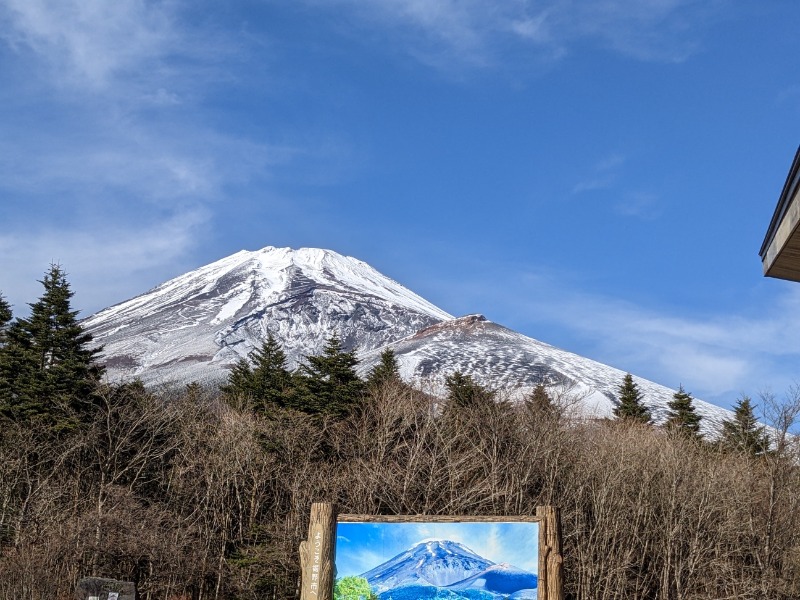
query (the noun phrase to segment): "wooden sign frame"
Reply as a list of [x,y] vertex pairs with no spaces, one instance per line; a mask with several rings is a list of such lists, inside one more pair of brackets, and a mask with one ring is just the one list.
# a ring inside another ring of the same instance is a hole
[[561,546],[561,530],[559,510],[552,506],[537,507],[535,516],[457,516],[401,515],[386,516],[372,515],[337,514],[333,505],[328,503],[314,503],[311,508],[311,514],[307,539],[300,543],[301,583],[300,600],[332,600],[335,575],[335,552],[337,523],[371,522],[394,523],[430,523],[533,522],[538,523],[538,576],[537,595],[539,600],[563,600],[563,560]]

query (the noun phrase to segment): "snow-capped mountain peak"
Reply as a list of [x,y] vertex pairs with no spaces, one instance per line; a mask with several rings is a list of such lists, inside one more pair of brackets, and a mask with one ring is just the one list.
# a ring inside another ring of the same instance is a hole
[[[624,371],[554,347],[487,320],[478,314],[455,318],[362,261],[327,250],[311,248],[294,249],[269,247],[250,252],[244,250],[161,284],[139,296],[103,310],[83,321],[86,328],[104,348],[102,357],[110,380],[117,381],[139,377],[145,384],[201,382],[218,383],[226,378],[233,364],[253,351],[271,334],[282,344],[291,370],[308,356],[318,354],[332,334],[337,334],[346,349],[358,348],[362,376],[379,361],[382,350],[393,349],[404,380],[422,382],[429,391],[442,391],[445,377],[457,370],[508,395],[520,397],[539,383],[568,387],[576,406],[586,416],[611,417]],[[674,390],[634,376],[657,423],[664,421]],[[702,431],[713,436],[718,432],[723,419],[731,419],[731,412],[696,400]]]
[[379,592],[406,585],[429,585],[444,587],[465,579],[484,570],[494,564],[460,543],[446,540],[432,540],[419,543],[382,564],[363,574],[372,588]]
[[[477,554],[462,544],[448,540],[431,540],[421,542],[362,575],[379,598],[398,598],[404,600],[423,597],[428,598],[438,597],[457,598],[463,597],[506,598],[513,594],[518,598],[535,598],[538,579],[536,574],[525,571],[507,563],[495,563]],[[442,596],[432,587],[445,591]]]
[[296,366],[306,355],[318,353],[331,335],[337,333],[345,346],[369,350],[411,334],[422,328],[453,317],[360,260],[328,250],[309,248],[294,249],[270,247],[253,252],[242,251],[161,284],[142,295],[103,310],[88,318],[84,324],[97,343],[105,345],[104,354],[110,379],[139,377],[146,383],[205,381],[224,378],[231,365],[259,346],[270,332],[283,343],[291,367]]

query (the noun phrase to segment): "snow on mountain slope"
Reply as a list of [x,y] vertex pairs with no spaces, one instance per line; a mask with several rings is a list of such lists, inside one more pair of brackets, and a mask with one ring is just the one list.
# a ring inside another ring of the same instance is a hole
[[223,380],[231,365],[257,347],[270,332],[282,343],[292,369],[306,355],[319,353],[332,332],[338,333],[346,348],[356,347],[367,350],[384,345],[451,316],[363,262],[328,250],[304,248],[298,249],[267,247],[256,252],[243,251],[166,282],[139,296],[101,311],[82,322],[97,344],[104,345],[103,358],[111,381],[139,377],[147,384]]
[[533,590],[537,588],[538,582],[537,575],[523,570],[507,563],[493,564],[481,572],[448,586],[452,590],[466,590],[470,589],[481,590],[505,596],[524,590]]
[[[442,392],[445,376],[458,370],[517,398],[540,382],[572,386],[571,394],[579,396],[581,412],[591,416],[610,416],[624,372],[522,335],[476,315],[456,319],[363,262],[328,250],[268,247],[254,252],[243,251],[171,280],[135,298],[103,310],[82,322],[104,350],[102,356],[111,382],[138,377],[146,384],[224,381],[232,364],[259,346],[270,332],[283,346],[292,369],[308,354],[318,354],[331,334],[338,333],[346,348],[359,348],[362,374],[378,361],[383,347],[391,347],[397,355],[403,377]],[[674,390],[634,377],[657,422],[664,422]],[[705,433],[716,433],[722,420],[731,418],[730,412],[696,399],[697,411],[704,417],[700,424]]]
[[374,591],[379,594],[387,590],[410,585],[430,585],[438,587],[449,586],[484,571],[494,563],[480,556],[462,544],[447,540],[437,540],[419,543],[382,564],[363,574]]
[[[443,393],[445,375],[458,371],[470,375],[477,381],[518,398],[540,383],[568,389],[569,395],[581,399],[577,406],[583,415],[595,417],[611,417],[614,406],[617,390],[626,372],[554,347],[489,321],[481,315],[471,315],[432,325],[412,335],[388,345],[395,353],[402,377],[408,381],[415,381],[432,388],[433,393]],[[673,398],[674,390],[644,379],[633,376],[644,397],[644,403],[651,409],[655,422],[664,422],[668,411],[667,403]],[[732,419],[732,412],[696,399],[694,404],[698,413],[702,416],[701,427],[704,433],[714,434],[720,429],[722,419]],[[360,369],[365,373],[378,362],[383,347],[362,354]]]
[[497,564],[477,554],[462,544],[448,540],[432,540],[419,543],[362,575],[376,594],[382,599],[444,598],[454,600],[465,598],[507,598],[514,593],[516,598],[536,598],[537,575],[505,563]]

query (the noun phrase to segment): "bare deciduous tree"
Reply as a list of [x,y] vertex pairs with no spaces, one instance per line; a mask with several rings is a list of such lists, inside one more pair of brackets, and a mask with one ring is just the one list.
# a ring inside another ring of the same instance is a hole
[[790,434],[800,410],[800,393],[793,389],[784,400],[761,397],[775,428],[771,452],[753,456],[634,423],[581,420],[571,409],[574,390],[549,389],[559,409],[498,399],[445,409],[428,393],[393,380],[372,388],[357,410],[342,420],[279,409],[263,413],[233,396],[226,402],[196,386],[183,393],[150,393],[137,386],[101,388],[94,421],[62,436],[4,423],[0,440],[0,599],[69,597],[78,578],[89,575],[135,580],[142,599],[295,598],[299,582],[298,545],[306,534],[309,507],[313,501],[334,501],[343,513],[532,515],[539,504],[560,505],[565,543],[565,588],[569,598],[592,600],[628,599],[771,598],[781,600],[800,597],[800,483],[797,439]]

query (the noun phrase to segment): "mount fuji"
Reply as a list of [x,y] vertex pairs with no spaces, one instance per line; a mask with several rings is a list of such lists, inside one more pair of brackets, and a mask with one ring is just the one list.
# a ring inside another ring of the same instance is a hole
[[[539,383],[568,388],[582,415],[609,417],[615,405],[616,391],[626,372],[549,345],[489,321],[479,314],[455,318],[360,260],[328,250],[266,247],[260,250],[240,252],[166,282],[141,295],[100,311],[83,321],[83,325],[103,349],[101,356],[111,382],[138,378],[148,385],[222,382],[234,364],[259,346],[270,333],[284,346],[290,368],[295,368],[309,355],[319,354],[330,335],[337,334],[346,349],[358,349],[361,375],[379,361],[382,350],[393,349],[404,379],[419,383],[435,393],[442,389],[446,375],[459,371],[512,397],[521,397]],[[657,423],[664,420],[674,390],[634,376]],[[731,412],[696,399],[695,404],[704,433],[716,434],[723,419],[731,419]]]
[[271,333],[285,348],[290,369],[296,367],[305,356],[319,353],[330,336],[336,332],[347,349],[356,348],[366,351],[380,347],[452,316],[361,261],[326,250],[267,247],[255,252],[243,251],[166,282],[139,296],[101,311],[82,322],[97,344],[104,345],[103,356],[109,379],[122,380],[137,377],[147,384],[203,382],[221,381],[238,359],[245,357]]
[[486,599],[505,598],[536,598],[537,575],[503,563],[497,564],[477,554],[462,544],[447,539],[421,542],[362,575],[381,600],[401,600],[421,598],[447,598],[453,600],[460,598]]
[[402,586],[413,585],[430,585],[438,587],[446,587],[483,572],[494,563],[480,556],[462,544],[447,540],[420,542],[420,543],[360,576],[365,578],[373,589],[379,593]]
[[[567,408],[577,417],[612,417],[618,388],[626,373],[618,369],[544,343],[487,320],[483,315],[470,315],[434,324],[387,346],[393,350],[399,364],[401,376],[406,380],[425,384],[435,394],[444,394],[444,375],[458,371],[470,375],[476,380],[492,387],[504,396],[513,399],[523,397],[541,382],[550,387],[552,395],[561,395],[568,404]],[[665,421],[669,411],[667,404],[671,401],[675,390],[642,378],[633,376],[656,423]],[[700,427],[704,434],[715,436],[721,427],[722,421],[732,419],[732,412],[698,399],[693,400],[696,411],[702,418]],[[361,354],[363,372],[379,361],[381,348]]]

